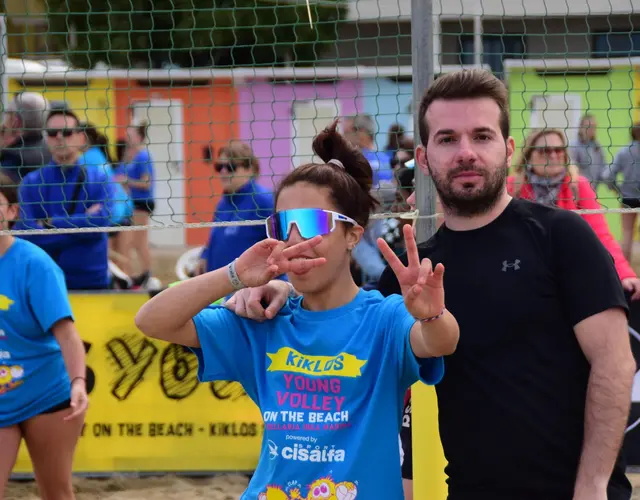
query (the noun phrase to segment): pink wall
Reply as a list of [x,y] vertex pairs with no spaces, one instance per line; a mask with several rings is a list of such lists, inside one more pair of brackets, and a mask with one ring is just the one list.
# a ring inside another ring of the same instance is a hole
[[362,112],[361,97],[361,80],[347,80],[334,83],[303,83],[299,84],[283,83],[274,84],[266,83],[253,83],[237,87],[240,138],[250,144],[254,152],[260,159],[261,174],[260,183],[265,186],[271,188],[277,185],[280,179],[290,171],[293,145],[292,123],[293,117],[292,111],[294,101],[321,99],[339,99],[339,108],[344,116]]

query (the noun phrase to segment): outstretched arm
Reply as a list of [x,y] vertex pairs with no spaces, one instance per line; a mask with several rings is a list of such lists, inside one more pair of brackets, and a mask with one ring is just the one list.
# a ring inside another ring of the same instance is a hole
[[455,351],[459,338],[459,326],[456,319],[445,307],[443,282],[444,266],[440,263],[433,270],[430,259],[424,259],[420,261],[412,226],[404,225],[403,230],[408,260],[406,268],[383,239],[378,239],[378,246],[397,278],[401,288],[407,310],[417,321],[411,331],[411,346],[415,356],[420,358],[437,357],[451,354]]
[[150,337],[189,347],[201,347],[192,318],[212,303],[233,292],[234,289],[228,277],[226,267],[185,281],[174,287],[168,288],[144,304],[136,315],[135,322],[139,330]]
[[212,303],[230,294],[236,289],[230,280],[230,268],[233,268],[242,285],[249,287],[256,287],[267,283],[276,276],[290,270],[303,271],[324,264],[325,258],[301,260],[292,260],[315,246],[322,241],[322,237],[318,236],[287,248],[284,243],[271,239],[262,240],[247,250],[231,265],[188,280],[174,287],[168,288],[144,304],[136,316],[136,326],[147,336],[190,347],[199,347],[200,345],[192,318]]

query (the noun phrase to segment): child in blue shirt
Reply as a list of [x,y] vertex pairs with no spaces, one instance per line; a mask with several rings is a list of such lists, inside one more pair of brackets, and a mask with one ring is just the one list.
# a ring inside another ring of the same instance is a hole
[[[26,441],[41,495],[45,498],[73,498],[72,473],[73,453],[83,426],[87,400],[85,381],[85,353],[83,344],[75,328],[62,271],[42,249],[31,243],[8,234],[0,234],[0,350],[0,497],[2,497],[16,459],[22,439]],[[12,180],[0,175],[0,230],[8,230],[18,215],[18,196]]]
[[[398,439],[405,390],[420,378],[429,385],[439,382],[444,372],[443,356],[454,352],[460,334],[456,319],[444,308],[443,265],[431,269],[430,260],[420,261],[410,225],[404,233],[410,258],[406,268],[388,247],[381,248],[401,283],[403,294],[383,298],[379,292],[359,290],[350,273],[350,253],[361,237],[376,201],[371,197],[372,169],[363,155],[336,132],[336,122],[314,140],[314,151],[326,163],[304,165],[289,173],[276,192],[276,212],[266,222],[268,238],[252,246],[229,265],[169,288],[146,303],[136,315],[136,325],[148,336],[189,347],[198,356],[200,380],[238,380],[262,412],[265,428],[258,467],[242,499],[399,499],[403,497]],[[243,318],[221,306],[209,306],[213,301],[245,287],[259,287],[281,273],[287,273],[290,281],[303,297],[290,297],[284,307],[267,321],[259,322]]]

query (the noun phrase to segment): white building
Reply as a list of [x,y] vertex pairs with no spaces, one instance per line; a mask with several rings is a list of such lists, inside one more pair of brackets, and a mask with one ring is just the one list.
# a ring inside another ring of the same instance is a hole
[[[468,64],[474,62],[474,32],[483,34],[484,62],[490,64],[496,73],[502,73],[502,58],[577,58],[640,55],[640,0],[433,0],[435,51],[440,54],[440,64]],[[348,20],[340,25],[338,42],[334,50],[325,54],[323,64],[388,66],[411,65],[411,0],[351,0]]]

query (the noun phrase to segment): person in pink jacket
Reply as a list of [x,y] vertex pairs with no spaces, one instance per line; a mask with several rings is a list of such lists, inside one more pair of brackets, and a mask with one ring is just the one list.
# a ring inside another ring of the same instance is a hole
[[[515,168],[515,175],[508,177],[508,191],[513,197],[525,199],[547,205],[569,210],[589,210],[602,208],[588,179],[579,175],[576,167],[570,164],[567,140],[564,133],[557,129],[543,129],[530,133]],[[583,214],[582,216],[594,230],[600,240],[613,257],[616,269],[625,289],[632,294],[632,300],[640,300],[640,281],[632,267],[624,256],[620,246],[613,236],[603,214]]]

